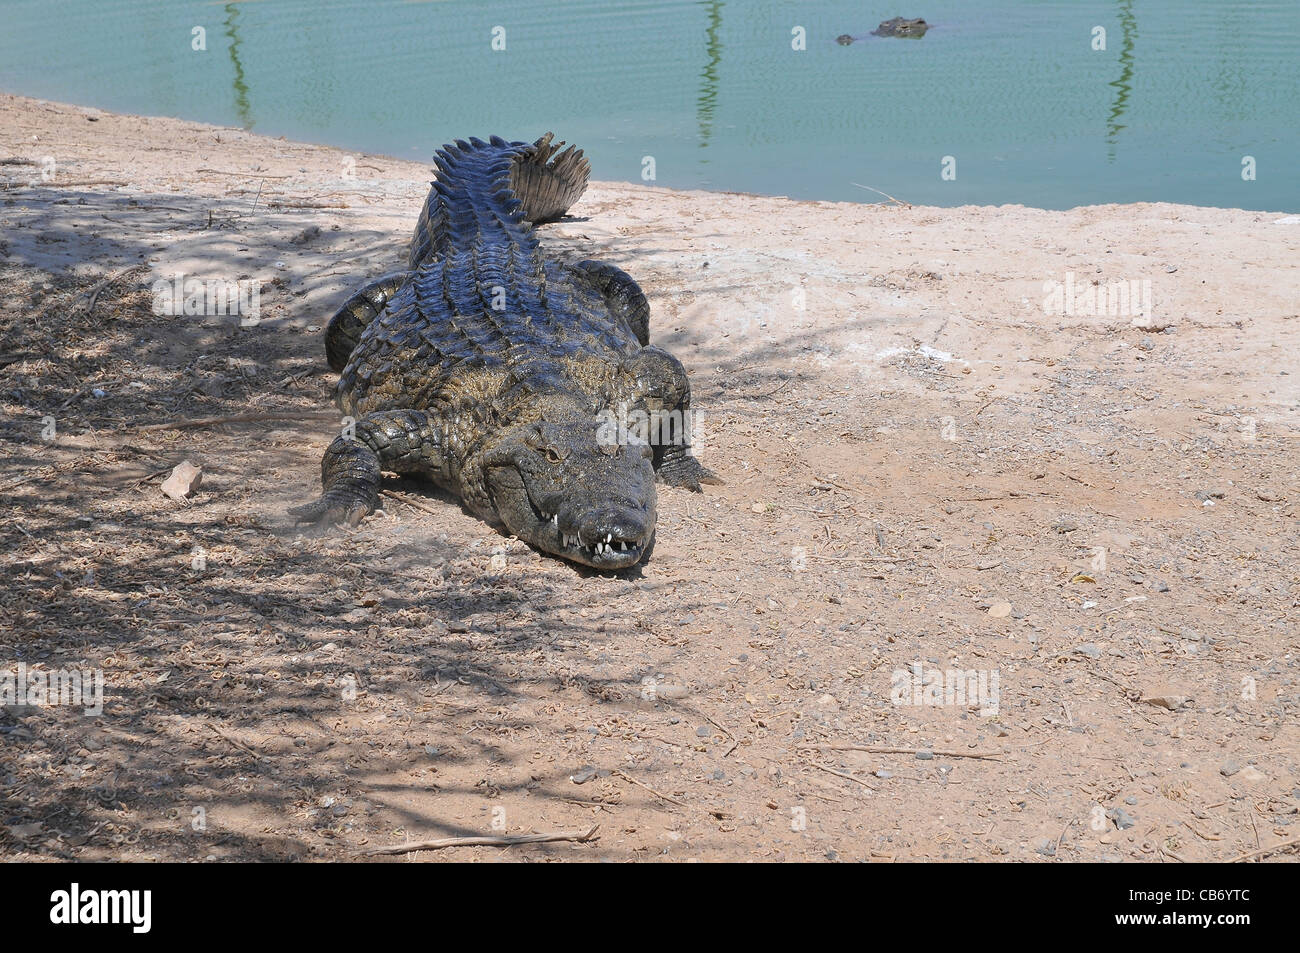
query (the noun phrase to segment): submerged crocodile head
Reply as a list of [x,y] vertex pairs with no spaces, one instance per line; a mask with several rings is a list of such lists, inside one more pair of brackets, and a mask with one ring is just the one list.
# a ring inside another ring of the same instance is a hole
[[507,429],[484,455],[481,468],[492,510],[511,534],[545,552],[600,569],[619,569],[633,566],[646,555],[653,539],[658,514],[652,448],[646,443],[632,440],[621,442],[606,440],[598,418],[576,410]]
[[876,30],[872,31],[872,35],[879,36],[888,36],[904,38],[922,38],[929,27],[925,20],[920,18],[910,19],[899,17],[895,17],[881,23]]

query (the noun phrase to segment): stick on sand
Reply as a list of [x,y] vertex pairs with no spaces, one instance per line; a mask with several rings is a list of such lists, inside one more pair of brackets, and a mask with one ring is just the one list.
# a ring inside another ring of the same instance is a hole
[[383,854],[387,855],[400,854],[423,850],[431,850],[467,846],[494,846],[505,847],[536,843],[566,841],[585,843],[595,838],[598,828],[598,824],[585,831],[557,832],[517,835],[453,837],[402,844],[365,850],[359,853],[370,855]]

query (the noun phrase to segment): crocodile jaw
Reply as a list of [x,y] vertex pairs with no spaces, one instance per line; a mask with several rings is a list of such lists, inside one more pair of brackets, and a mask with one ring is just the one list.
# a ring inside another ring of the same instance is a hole
[[[650,498],[637,506],[623,500],[616,502],[584,485],[575,485],[558,494],[530,491],[519,471],[510,467],[497,467],[487,471],[494,514],[511,534],[542,551],[591,567],[608,570],[624,569],[636,564],[646,555],[653,540],[656,516],[653,482],[649,482]],[[647,462],[649,481],[653,481],[653,470]]]
[[598,569],[617,570],[636,565],[651,549],[657,516],[657,500],[651,450],[647,445],[603,446],[597,443],[595,421],[586,420],[569,425],[540,424],[514,430],[484,456],[481,472],[491,515],[516,537],[542,551]]

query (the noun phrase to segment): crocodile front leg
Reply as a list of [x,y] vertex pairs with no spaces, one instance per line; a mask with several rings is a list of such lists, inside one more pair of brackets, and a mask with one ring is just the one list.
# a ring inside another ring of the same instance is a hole
[[420,475],[443,481],[447,476],[440,429],[427,412],[411,409],[376,411],[356,421],[351,431],[336,438],[326,451],[322,461],[322,495],[317,501],[288,510],[298,523],[309,522],[322,527],[338,524],[354,526],[377,508],[381,472],[385,470],[405,475]]
[[719,484],[723,482],[716,474],[701,465],[690,451],[692,420],[690,385],[686,372],[681,362],[664,350],[650,345],[625,361],[624,368],[634,376],[636,399],[633,406],[646,414],[650,425],[649,437],[653,452],[653,462],[658,482],[701,492],[701,484]]

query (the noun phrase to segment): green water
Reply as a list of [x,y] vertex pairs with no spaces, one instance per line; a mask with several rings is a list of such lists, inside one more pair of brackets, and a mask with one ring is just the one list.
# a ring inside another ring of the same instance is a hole
[[[1294,212],[1300,210],[1300,3],[1295,0],[1041,0],[918,0],[794,2],[533,2],[280,0],[223,4],[154,0],[3,0],[0,4],[0,89],[120,111],[241,125],[259,132],[420,159],[449,139],[474,135],[532,138],[549,129],[587,148],[597,178],[639,181],[651,156],[657,185],[879,202],[864,184],[916,203],[944,205],[1017,203],[1053,208],[1108,202],[1161,201]],[[934,26],[918,41],[868,36],[878,22],[896,15],[923,17]],[[206,50],[192,49],[194,27],[205,30]],[[795,26],[806,33],[806,50],[792,49]],[[1093,50],[1095,26],[1105,29],[1105,50]],[[493,49],[495,27],[504,28],[504,50]],[[1254,180],[1242,178],[1246,156],[1253,157]],[[862,38],[847,47],[834,41],[845,32]],[[943,179],[945,156],[956,177]]]

